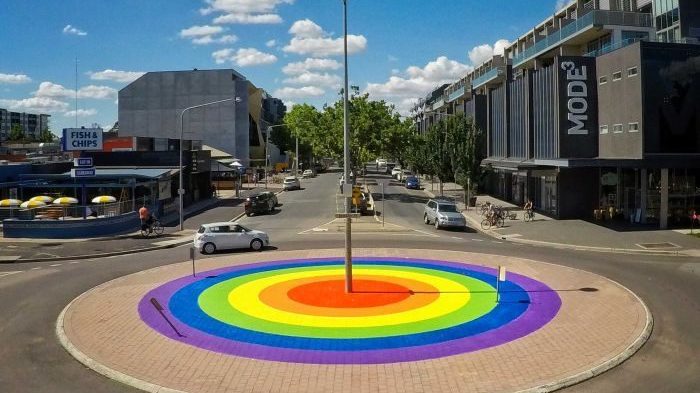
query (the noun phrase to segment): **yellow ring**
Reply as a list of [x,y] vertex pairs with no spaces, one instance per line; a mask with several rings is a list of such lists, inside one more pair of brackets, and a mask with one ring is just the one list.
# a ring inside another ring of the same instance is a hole
[[261,291],[271,285],[300,278],[333,276],[343,273],[344,269],[332,269],[320,271],[307,271],[290,273],[267,277],[245,283],[233,289],[228,296],[229,304],[241,312],[256,318],[284,324],[319,327],[360,327],[398,325],[435,318],[455,311],[469,303],[470,296],[469,289],[456,282],[436,276],[399,270],[354,268],[356,274],[370,275],[395,276],[420,281],[428,282],[441,293],[437,300],[428,305],[411,310],[391,314],[357,317],[344,317],[309,315],[294,313],[276,309],[262,302],[258,296]]

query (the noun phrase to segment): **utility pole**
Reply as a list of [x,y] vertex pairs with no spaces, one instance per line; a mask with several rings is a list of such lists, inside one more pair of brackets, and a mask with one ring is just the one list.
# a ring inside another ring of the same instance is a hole
[[353,292],[352,285],[352,253],[351,222],[350,209],[352,201],[352,192],[347,192],[347,186],[351,184],[350,179],[350,145],[349,122],[349,105],[348,96],[349,92],[348,73],[347,29],[347,0],[343,0],[344,12],[344,90],[343,98],[344,102],[344,179],[346,192],[345,199],[345,287],[346,294]]

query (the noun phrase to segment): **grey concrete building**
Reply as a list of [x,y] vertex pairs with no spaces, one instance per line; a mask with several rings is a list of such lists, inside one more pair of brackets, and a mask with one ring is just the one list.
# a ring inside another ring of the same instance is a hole
[[259,139],[259,130],[257,126],[251,128],[250,97],[259,90],[241,74],[232,69],[202,70],[149,72],[119,91],[118,111],[119,135],[137,137],[137,150],[151,150],[155,151],[174,150],[179,149],[179,117],[182,110],[188,107],[231,98],[236,100],[191,110],[185,113],[183,130],[186,150],[200,148],[203,143],[226,152],[239,159],[247,166],[250,162],[252,134]]
[[30,138],[38,139],[43,130],[48,129],[50,115],[42,114],[36,114],[20,112],[15,112],[0,108],[0,141],[5,141],[7,140],[14,125],[19,125],[23,130],[25,137]]

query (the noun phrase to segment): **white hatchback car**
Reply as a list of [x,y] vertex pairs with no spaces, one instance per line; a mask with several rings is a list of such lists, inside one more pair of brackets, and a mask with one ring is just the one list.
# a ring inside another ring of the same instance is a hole
[[290,177],[285,177],[283,183],[283,190],[287,191],[288,190],[301,189],[301,185],[299,180],[297,177],[293,176],[288,176]]
[[269,245],[269,236],[264,232],[247,228],[242,225],[230,222],[220,222],[202,225],[194,236],[194,247],[204,254],[211,254],[218,250],[249,248],[255,251],[261,251],[264,247]]

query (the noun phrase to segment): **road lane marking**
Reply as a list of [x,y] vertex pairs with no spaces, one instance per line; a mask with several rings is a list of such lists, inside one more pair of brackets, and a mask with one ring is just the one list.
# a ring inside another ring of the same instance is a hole
[[491,242],[501,244],[504,242],[498,241],[493,241]]
[[24,271],[10,271],[6,272],[0,272],[0,278],[2,277],[6,277],[12,275],[23,272]]
[[40,267],[34,267],[29,270],[39,270],[42,268]]
[[70,264],[77,264],[81,262],[79,261],[74,261],[70,262]]
[[462,238],[454,236],[451,237],[452,239],[461,240]]
[[56,263],[58,264],[54,264],[48,265],[51,267],[57,267],[63,265],[60,263]]
[[470,239],[470,240],[479,242],[483,242],[485,240],[479,239]]

